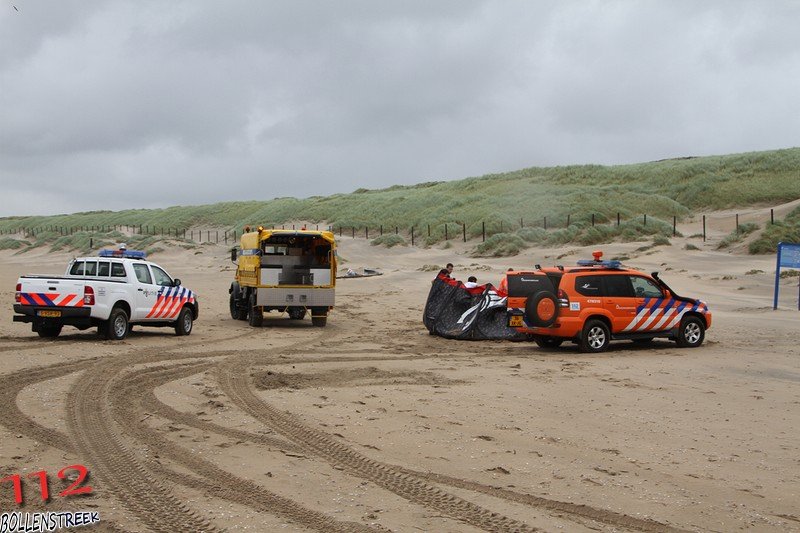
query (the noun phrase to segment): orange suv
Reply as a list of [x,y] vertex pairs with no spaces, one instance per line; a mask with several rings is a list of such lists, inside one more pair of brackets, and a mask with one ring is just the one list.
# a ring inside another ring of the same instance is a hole
[[622,267],[619,261],[603,261],[601,252],[593,252],[594,260],[578,260],[578,266],[542,268],[537,264],[534,270],[507,272],[508,295],[507,304],[508,325],[531,336],[540,347],[556,348],[566,339],[579,345],[583,352],[600,352],[607,348],[611,340],[626,339],[645,344],[657,337],[672,338],[680,347],[696,347],[701,345],[712,318],[705,303],[696,299],[679,296],[660,279],[657,272],[648,275],[642,272]]

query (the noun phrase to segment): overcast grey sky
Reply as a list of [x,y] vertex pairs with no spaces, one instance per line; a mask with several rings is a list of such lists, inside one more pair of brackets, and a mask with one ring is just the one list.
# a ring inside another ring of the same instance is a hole
[[0,0],[0,216],[196,204],[290,196],[303,197],[435,180],[446,180],[536,166],[633,163],[679,156],[721,154],[799,146],[800,125],[800,3],[796,1],[617,1],[449,0],[187,1]]

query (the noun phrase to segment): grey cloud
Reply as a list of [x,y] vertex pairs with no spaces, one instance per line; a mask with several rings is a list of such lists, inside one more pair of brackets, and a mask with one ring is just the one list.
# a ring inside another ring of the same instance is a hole
[[99,207],[118,209],[250,199],[253,189],[264,197],[323,194],[557,164],[638,162],[666,157],[780,148],[795,145],[800,123],[797,98],[800,51],[794,42],[800,9],[795,2],[581,2],[473,1],[213,2],[204,1],[20,3],[20,12],[0,9],[0,178],[13,201],[0,206],[0,215],[88,210]]

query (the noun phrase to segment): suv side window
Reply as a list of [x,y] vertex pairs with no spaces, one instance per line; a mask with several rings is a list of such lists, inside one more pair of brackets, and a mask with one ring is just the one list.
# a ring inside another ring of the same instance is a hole
[[578,276],[575,279],[575,284],[574,288],[577,293],[584,296],[595,297],[599,297],[602,293],[601,289],[602,285],[602,276],[590,275]]
[[152,280],[148,268],[146,264],[138,263],[134,263],[133,268],[138,281],[144,284],[152,284]]
[[614,297],[634,297],[634,290],[631,284],[630,276],[626,275],[618,274],[616,275],[610,275],[604,276],[605,288],[605,296]]
[[631,281],[636,297],[643,298],[659,298],[663,297],[663,292],[654,282],[647,278],[636,276],[631,276]]
[[155,280],[155,285],[166,286],[173,286],[173,280],[161,269],[155,266],[152,266],[153,275]]
[[97,275],[106,277],[109,276],[109,266],[110,266],[109,262],[99,262]]

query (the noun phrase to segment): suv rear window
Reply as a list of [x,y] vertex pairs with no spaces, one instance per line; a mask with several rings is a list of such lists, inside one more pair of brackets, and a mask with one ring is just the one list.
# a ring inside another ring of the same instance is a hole
[[511,274],[507,276],[508,290],[509,297],[526,297],[531,296],[541,291],[555,292],[552,280],[547,275],[541,274],[536,274],[532,273],[523,273]]

